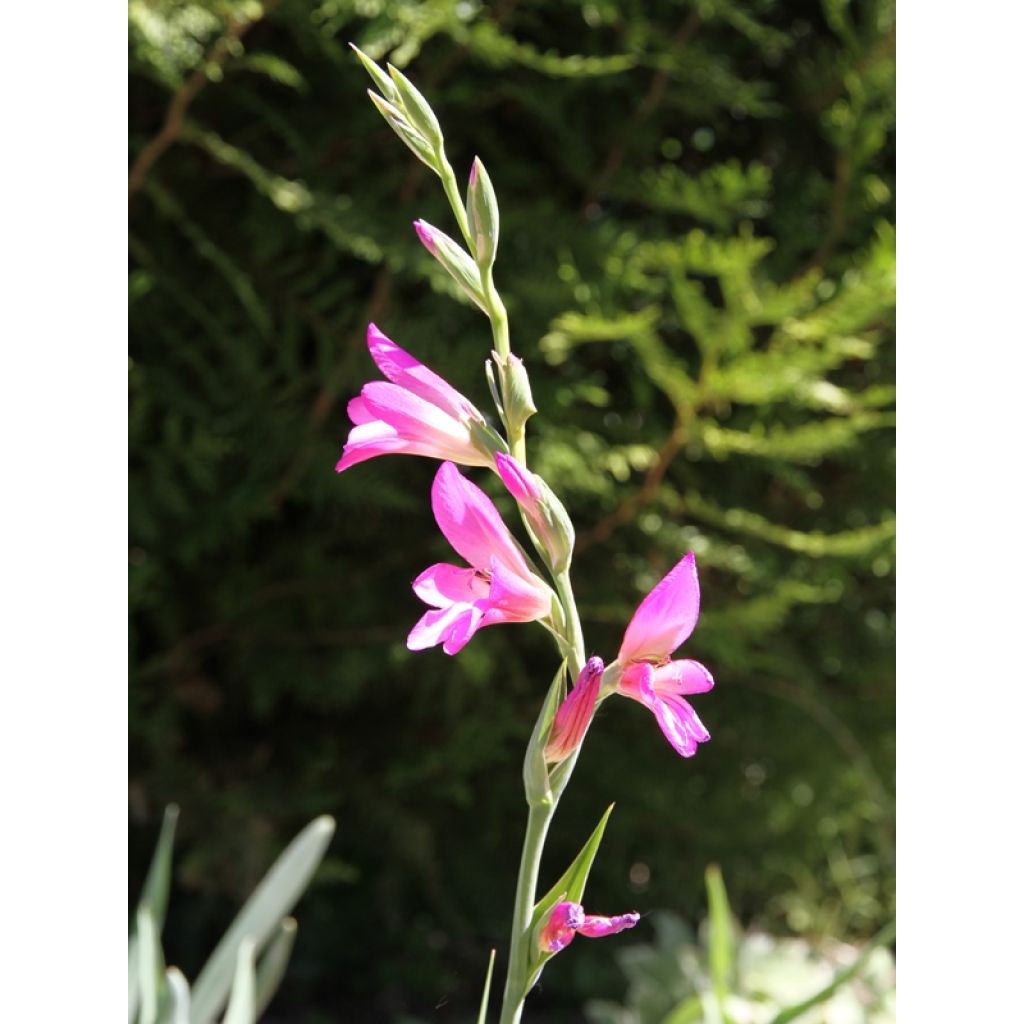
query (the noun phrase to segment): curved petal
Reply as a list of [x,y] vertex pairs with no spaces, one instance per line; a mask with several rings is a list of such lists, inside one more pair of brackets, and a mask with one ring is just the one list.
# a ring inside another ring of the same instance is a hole
[[531,621],[544,618],[551,613],[551,593],[545,584],[531,573],[525,578],[509,571],[493,554],[490,560],[491,583],[487,601],[489,607],[501,610],[506,621]]
[[531,578],[532,573],[492,501],[475,485],[465,478],[451,462],[444,462],[435,477],[431,493],[434,516],[442,532],[456,551],[474,567],[490,571],[491,556],[498,558],[504,566],[523,579]]
[[489,586],[476,570],[443,563],[439,563],[429,567],[414,580],[412,587],[417,596],[426,603],[437,608],[445,608],[454,603],[470,604],[479,599],[487,597]]
[[569,901],[563,901],[554,906],[538,937],[538,944],[541,952],[557,953],[566,947],[573,939],[576,931],[586,919],[581,904]]
[[383,454],[408,453],[409,443],[398,436],[394,428],[380,421],[373,420],[355,425],[350,432],[341,457],[335,467],[337,472],[341,472],[354,465]]
[[535,503],[544,496],[537,483],[537,476],[524,467],[514,458],[502,452],[497,452],[495,456],[496,469],[506,487],[516,500],[521,504],[527,505]]
[[471,606],[460,604],[453,604],[441,610],[432,609],[426,612],[411,630],[407,639],[408,650],[417,651],[435,646],[444,641],[451,631],[455,623]]
[[653,684],[656,692],[663,694],[692,695],[709,691],[714,687],[714,680],[708,669],[702,663],[689,659],[680,659],[655,668]]
[[658,700],[654,688],[655,669],[648,663],[635,663],[627,667],[620,678],[617,686],[618,692],[650,707]]
[[443,645],[444,652],[449,655],[455,655],[466,645],[478,629],[487,624],[483,620],[483,614],[478,604],[467,606],[465,612],[454,621]]
[[690,757],[695,754],[699,743],[709,739],[710,735],[689,703],[679,697],[666,697],[657,701],[651,708],[665,737],[677,752],[684,757]]
[[694,554],[690,552],[661,580],[643,600],[628,625],[618,656],[619,661],[641,660],[664,661],[692,632],[699,614],[699,586]]
[[373,415],[367,408],[364,400],[360,395],[350,400],[347,406],[347,410],[349,417],[353,424],[358,425],[368,423],[374,419]]
[[468,400],[442,378],[417,360],[390,339],[371,323],[367,329],[367,343],[371,356],[383,374],[393,383],[437,407],[456,419],[466,416],[479,419],[483,418]]
[[580,934],[592,938],[598,938],[617,933],[635,927],[641,916],[635,912],[609,917],[597,915],[586,915],[582,925],[577,929]]
[[434,444],[439,451],[465,448],[474,451],[468,429],[457,420],[426,400],[393,383],[374,381],[364,385],[361,394],[364,408],[376,418],[393,426],[400,435],[408,439]]

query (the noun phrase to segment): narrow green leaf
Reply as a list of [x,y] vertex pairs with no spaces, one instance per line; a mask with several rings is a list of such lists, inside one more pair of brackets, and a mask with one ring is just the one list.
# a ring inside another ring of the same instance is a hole
[[565,697],[567,686],[566,675],[567,661],[563,660],[551,683],[543,706],[534,728],[526,753],[523,772],[527,801],[532,807],[551,798],[550,780],[544,756],[544,747],[545,741],[558,708]]
[[335,829],[334,820],[322,815],[305,828],[284,851],[258,886],[235,919],[198,976],[193,987],[191,1017],[192,1024],[209,1024],[223,1007],[235,972],[240,944],[247,937],[252,937],[256,952],[264,946],[284,916],[290,912],[308,885],[327,848]]
[[726,1006],[731,987],[734,959],[734,940],[731,914],[726,890],[719,866],[711,865],[706,869],[705,878],[709,907],[709,972],[719,1011],[720,1018],[723,1024],[730,1024]]
[[160,995],[165,968],[159,933],[155,918],[149,906],[143,902],[137,913],[140,1009],[139,1018],[140,1024],[156,1024],[158,1019]]
[[286,917],[281,923],[256,969],[256,1014],[258,1018],[270,1003],[279,986],[287,968],[296,937],[297,923],[293,917]]
[[256,1024],[256,987],[254,965],[255,941],[247,936],[239,945],[234,976],[228,1008],[223,1020],[223,1024]]
[[836,975],[832,982],[804,1001],[784,1009],[771,1020],[770,1024],[788,1024],[819,1004],[829,999],[840,988],[858,974],[867,962],[874,950],[891,942],[896,934],[896,922],[892,921],[881,930],[864,948],[854,963]]
[[165,919],[170,885],[174,837],[180,809],[171,803],[165,810],[161,829],[151,864],[145,880],[139,902],[148,906],[158,932],[162,932],[162,927]]
[[589,873],[602,839],[610,815],[615,806],[613,802],[607,809],[589,838],[568,869],[535,907],[531,923],[534,928],[560,900],[581,902]]
[[496,954],[496,950],[492,949],[490,953],[489,961],[482,995],[481,1004],[477,1020],[477,1024],[486,1024],[486,1015],[490,994],[491,984]]
[[165,971],[167,1002],[167,1010],[163,1019],[169,1024],[189,1024],[190,989],[186,978],[178,968],[170,967]]

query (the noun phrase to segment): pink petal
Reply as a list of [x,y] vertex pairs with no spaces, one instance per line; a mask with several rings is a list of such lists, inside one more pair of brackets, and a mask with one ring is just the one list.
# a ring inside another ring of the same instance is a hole
[[364,385],[361,394],[365,409],[375,418],[390,424],[403,438],[434,444],[439,451],[464,448],[474,453],[468,429],[441,409],[413,393],[393,383],[375,381]]
[[341,458],[336,465],[336,471],[341,472],[352,466],[379,455],[409,452],[409,443],[398,436],[393,427],[379,421],[370,421],[356,426],[351,430]]
[[348,414],[353,424],[358,425],[367,423],[375,419],[367,408],[364,401],[360,395],[348,401],[347,410]]
[[657,701],[651,708],[665,737],[677,752],[684,757],[690,757],[695,754],[699,743],[709,739],[710,735],[692,707],[680,697],[666,697]]
[[711,674],[703,664],[690,659],[681,659],[656,668],[653,683],[655,691],[661,694],[681,694],[690,695],[710,691],[714,686],[714,680]]
[[672,746],[681,756],[689,757],[696,753],[698,744],[709,739],[710,735],[689,703],[675,695],[658,693],[655,688],[656,670],[648,663],[629,665],[618,684],[618,691],[644,704],[655,716],[661,730]]
[[593,717],[604,668],[603,660],[594,656],[586,664],[574,686],[560,706],[554,718],[544,753],[546,761],[555,763],[566,759],[581,743]]
[[692,632],[697,620],[699,611],[699,587],[694,555],[691,551],[664,577],[642,601],[627,628],[618,657],[622,662],[648,660],[659,662],[665,660]]
[[592,938],[598,938],[617,933],[634,927],[641,917],[638,913],[632,912],[626,914],[609,917],[594,915],[586,915],[582,925],[577,929],[580,934]]
[[509,491],[518,502],[529,504],[542,499],[542,493],[536,482],[536,476],[524,467],[514,458],[499,451],[495,456],[497,472]]
[[489,590],[489,584],[476,570],[438,562],[420,574],[412,584],[413,589],[417,596],[426,603],[437,608],[445,608],[454,603],[471,604],[475,601],[487,597]]
[[490,571],[492,556],[498,558],[504,566],[522,579],[528,579],[533,575],[492,501],[479,488],[464,477],[452,463],[444,462],[436,474],[431,493],[434,516],[442,532],[455,550],[475,568]]
[[383,334],[372,322],[367,328],[367,342],[372,357],[381,371],[390,381],[442,410],[456,419],[466,416],[483,419],[470,402],[442,378],[422,364]]
[[413,628],[407,639],[408,650],[418,651],[444,643],[444,651],[449,654],[455,654],[469,640],[479,625],[480,611],[472,605],[460,604],[453,604],[446,609],[427,611]]
[[501,611],[503,621],[531,621],[547,617],[551,609],[551,592],[539,578],[530,573],[524,578],[509,570],[493,555],[490,561],[491,582],[487,602],[489,608]]
[[569,901],[563,901],[554,906],[537,939],[541,952],[556,953],[565,948],[573,939],[576,931],[584,921],[585,917],[581,904]]

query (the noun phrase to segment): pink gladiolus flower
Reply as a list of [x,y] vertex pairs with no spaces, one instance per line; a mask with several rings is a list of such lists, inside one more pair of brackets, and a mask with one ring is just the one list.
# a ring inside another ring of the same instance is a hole
[[374,361],[388,380],[368,382],[348,406],[348,413],[354,425],[335,470],[340,472],[365,460],[389,453],[410,454],[450,460],[466,465],[491,466],[494,457],[474,436],[471,426],[485,427],[484,417],[469,401],[442,379],[385,336],[373,323],[367,328],[367,343]]
[[582,905],[569,901],[564,901],[555,905],[539,935],[538,942],[541,951],[547,953],[557,953],[566,947],[578,933],[591,938],[598,938],[617,933],[635,926],[639,919],[639,913],[631,913],[610,917],[595,915],[585,915]]
[[694,756],[699,745],[711,736],[692,707],[682,696],[709,691],[715,684],[710,672],[699,662],[687,659],[670,660],[673,652],[693,631],[699,614],[699,584],[693,552],[686,555],[655,587],[641,603],[628,626],[618,655],[623,671],[617,687],[619,692],[642,703],[653,712],[663,733],[675,750],[684,757]]
[[454,549],[471,564],[469,568],[443,563],[435,564],[423,572],[413,583],[414,592],[433,609],[425,613],[410,633],[406,644],[410,650],[421,650],[442,643],[446,654],[457,654],[479,628],[503,622],[523,622],[546,618],[551,612],[552,592],[533,571],[489,498],[447,461],[438,470],[432,488],[432,508],[439,527]]
[[592,657],[584,667],[572,690],[568,694],[555,715],[548,740],[544,750],[544,757],[549,762],[555,763],[563,761],[581,744],[594,713],[604,668],[602,658]]

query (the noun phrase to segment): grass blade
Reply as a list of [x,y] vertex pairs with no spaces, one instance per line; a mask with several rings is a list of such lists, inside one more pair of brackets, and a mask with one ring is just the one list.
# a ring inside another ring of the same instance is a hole
[[280,924],[256,970],[256,1017],[260,1016],[269,1004],[277,990],[286,971],[294,944],[297,931],[297,921],[292,917],[286,917]]
[[490,993],[491,984],[496,954],[496,950],[492,949],[490,955],[477,1022],[477,1024],[486,1024],[486,1016]]
[[727,1009],[727,1000],[731,990],[734,962],[734,940],[732,918],[726,890],[719,866],[711,865],[706,869],[705,878],[709,907],[709,938],[708,943],[709,971],[721,1021],[725,1024],[729,1024]]
[[255,944],[252,938],[247,936],[239,945],[234,976],[228,1008],[222,1024],[256,1024],[256,989],[254,963]]

